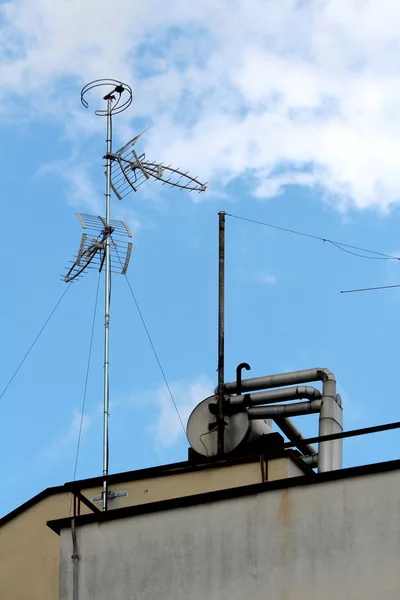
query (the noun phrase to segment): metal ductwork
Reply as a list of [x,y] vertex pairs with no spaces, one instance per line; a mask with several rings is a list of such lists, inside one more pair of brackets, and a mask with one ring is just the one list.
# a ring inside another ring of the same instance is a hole
[[[292,413],[288,407],[274,413],[279,417],[287,415],[302,414],[313,412],[317,405],[315,401],[321,400],[320,406],[319,431],[320,436],[338,433],[343,430],[343,419],[341,398],[336,392],[336,380],[334,375],[328,368],[316,368],[241,380],[238,391],[238,382],[224,383],[224,393],[231,395],[240,391],[240,395],[229,398],[228,405],[251,406],[302,398],[308,398],[311,402],[307,405],[310,410],[306,410],[306,403],[302,403],[302,413]],[[318,471],[323,472],[342,468],[342,439],[320,443],[318,451]],[[300,386],[296,385],[316,381],[322,381],[322,394],[314,388],[307,386]],[[266,415],[274,417],[273,411],[269,408],[258,413],[262,419]],[[297,386],[289,388],[273,390],[269,392],[249,393],[259,390],[267,390],[271,388],[280,388],[284,386]],[[250,415],[254,415],[255,408],[249,408]]]

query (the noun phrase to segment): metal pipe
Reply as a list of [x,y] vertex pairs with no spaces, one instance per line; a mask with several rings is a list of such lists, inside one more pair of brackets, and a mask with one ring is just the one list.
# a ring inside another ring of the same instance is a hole
[[216,392],[218,399],[217,428],[218,428],[218,455],[224,456],[224,435],[225,431],[224,410],[224,403],[225,401],[224,394],[224,321],[225,289],[225,214],[223,210],[219,214],[219,276],[218,299],[218,387]]
[[232,406],[250,406],[273,403],[288,400],[293,400],[305,398],[312,400],[319,400],[322,396],[319,390],[311,386],[294,386],[296,387],[281,388],[268,391],[237,395],[230,398],[229,403]]
[[317,449],[312,445],[305,442],[303,436],[292,420],[287,417],[282,417],[276,416],[274,420],[276,424],[281,430],[289,439],[292,443],[292,445],[296,447],[304,454],[308,454],[312,455],[317,454]]
[[[241,385],[241,391],[252,391],[315,381],[322,381],[322,402],[319,425],[319,435],[321,436],[339,432],[343,430],[343,417],[340,397],[336,393],[336,382],[334,374],[328,369],[324,368],[311,369],[242,380]],[[342,462],[342,443],[340,439],[332,442],[324,442],[319,444],[319,461],[318,468],[319,472],[324,472],[341,468]],[[237,385],[235,381],[224,385],[225,392],[232,394],[236,392]]]
[[303,462],[308,466],[312,467],[313,468],[317,466],[318,464],[318,453],[310,455],[300,457]]
[[289,439],[292,443],[292,445],[296,447],[304,454],[308,454],[313,455],[317,454],[317,449],[310,444],[304,442],[304,438],[299,430],[293,422],[289,418],[285,417],[280,417],[276,416],[274,420],[276,424],[281,430]]
[[274,418],[276,416],[300,416],[300,415],[316,413],[320,412],[322,404],[322,400],[310,400],[306,401],[290,404],[281,404],[270,406],[260,406],[252,408],[247,409],[249,421],[250,420]]
[[78,600],[79,596],[78,597],[79,575],[78,571],[79,565],[79,556],[78,552],[76,530],[75,513],[71,521],[71,525],[72,543],[73,549],[71,558],[72,560],[73,579],[72,584],[72,600]]
[[[343,413],[340,395],[336,394],[336,381],[328,379],[323,382],[323,401],[320,414],[319,423],[319,436],[323,436],[343,432]],[[341,439],[333,441],[319,443],[319,447],[318,451],[319,455],[318,472],[323,472],[340,469],[342,465],[342,453],[343,443]]]
[[108,506],[108,481],[109,459],[109,358],[109,338],[110,316],[110,285],[111,273],[110,250],[110,239],[111,235],[110,224],[111,172],[112,164],[110,156],[112,149],[112,124],[111,122],[112,96],[108,94],[107,101],[107,135],[106,144],[107,148],[106,169],[106,191],[105,195],[106,203],[105,229],[106,233],[105,244],[105,306],[104,359],[104,396],[103,419],[103,500],[102,505],[103,511],[106,511]]
[[[241,381],[241,392],[247,392],[304,383],[315,381],[322,381],[333,376],[333,381],[334,379],[333,373],[327,369],[323,368],[317,368],[313,369],[310,369],[261,377],[245,379]],[[237,391],[237,382],[231,382],[229,383],[225,383],[224,390],[226,393],[233,394]]]

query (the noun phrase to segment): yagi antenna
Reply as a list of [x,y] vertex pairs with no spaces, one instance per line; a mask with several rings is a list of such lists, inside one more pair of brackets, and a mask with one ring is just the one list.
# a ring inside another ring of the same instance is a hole
[[109,342],[111,274],[115,272],[126,274],[132,251],[132,244],[129,240],[132,236],[129,226],[122,221],[110,220],[111,190],[120,200],[131,191],[136,191],[140,184],[149,179],[155,179],[164,184],[190,191],[204,192],[207,186],[185,172],[159,163],[145,161],[145,153],[137,155],[134,147],[144,131],[132,139],[116,153],[112,153],[112,117],[126,110],[132,104],[133,96],[131,87],[125,83],[114,79],[98,79],[86,85],[81,92],[81,101],[85,109],[89,107],[86,97],[87,92],[106,88],[107,92],[103,97],[106,107],[95,110],[95,114],[106,118],[106,154],[105,217],[76,213],[84,230],[78,251],[63,280],[69,283],[81,277],[89,269],[96,268],[105,273],[105,290],[104,367],[103,445],[103,488],[101,496],[103,510],[107,511],[109,498],[114,497],[108,488],[109,458],[109,403],[110,399],[109,380]]
[[116,196],[120,200],[132,191],[136,192],[139,186],[143,184],[146,180],[153,179],[157,180],[164,184],[190,191],[205,192],[207,185],[202,183],[196,178],[181,170],[162,163],[150,162],[146,160],[145,153],[138,155],[134,147],[139,139],[148,128],[142,132],[127,143],[117,152],[109,157],[116,162],[116,168],[112,177],[111,186]]
[[[83,233],[81,238],[81,242],[75,259],[64,278],[67,283],[81,277],[86,269],[95,268],[102,272],[105,261],[105,252],[107,233],[106,221],[103,217],[84,214],[76,213],[83,228],[91,231],[91,234]],[[128,268],[132,250],[132,243],[125,240],[124,238],[131,238],[132,234],[128,226],[125,222],[121,221],[110,220],[110,231],[112,238],[110,249],[110,254],[111,272],[117,273],[126,274]]]

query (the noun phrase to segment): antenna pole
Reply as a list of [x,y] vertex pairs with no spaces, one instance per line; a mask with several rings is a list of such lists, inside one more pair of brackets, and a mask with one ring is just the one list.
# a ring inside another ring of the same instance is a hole
[[[140,136],[136,136],[115,154],[112,154],[112,116],[123,112],[132,104],[133,94],[131,87],[125,83],[114,79],[97,79],[83,86],[81,93],[81,103],[87,109],[89,105],[86,96],[89,91],[101,87],[113,88],[103,98],[107,105],[94,111],[97,116],[106,117],[107,124],[106,147],[106,187],[105,191],[106,207],[105,218],[78,214],[82,227],[86,228],[86,220],[94,230],[100,220],[102,227],[96,240],[83,234],[77,256],[64,278],[67,283],[81,276],[84,270],[98,266],[100,271],[105,270],[105,308],[104,331],[104,397],[103,420],[103,488],[101,496],[103,511],[107,511],[109,498],[115,497],[110,493],[108,484],[109,466],[109,407],[110,403],[109,368],[109,337],[112,253],[114,249],[111,237],[114,231],[121,237],[132,237],[129,227],[122,221],[110,221],[111,188],[119,200],[131,190],[135,192],[139,184],[137,180],[155,179],[171,186],[190,191],[204,192],[207,186],[185,172],[159,163],[144,161],[145,155],[138,156],[133,148]],[[129,263],[132,247],[131,242],[119,241],[125,256],[124,264],[119,258],[121,265],[121,273],[125,274]],[[117,181],[112,181],[112,167],[114,163],[117,170]],[[223,382],[223,365],[222,367],[222,384]]]
[[218,408],[217,417],[218,439],[218,455],[224,456],[224,432],[225,428],[224,415],[224,373],[225,355],[224,332],[225,292],[225,219],[226,213],[222,210],[219,214],[219,277],[218,300],[218,391]]
[[103,511],[106,511],[108,506],[108,481],[109,459],[109,336],[110,314],[110,286],[111,274],[110,251],[110,238],[111,234],[110,221],[111,179],[111,160],[110,155],[112,151],[112,138],[111,121],[112,117],[111,113],[113,96],[110,93],[107,98],[107,136],[106,143],[107,147],[106,162],[106,212],[105,219],[106,223],[105,254],[105,320],[104,324],[105,328],[104,333],[104,399],[103,422],[103,484],[102,505]]

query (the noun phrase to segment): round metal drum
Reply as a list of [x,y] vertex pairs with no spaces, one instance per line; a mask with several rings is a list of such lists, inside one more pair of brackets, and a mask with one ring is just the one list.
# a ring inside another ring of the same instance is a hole
[[[194,451],[201,455],[209,457],[216,456],[218,452],[218,438],[216,424],[216,416],[212,414],[209,409],[210,403],[216,403],[217,399],[216,396],[210,396],[201,402],[192,412],[188,420],[187,427],[187,434],[189,442]],[[250,443],[258,437],[272,432],[271,424],[267,420],[249,421],[247,411],[243,411],[229,416],[224,417],[226,425],[224,439],[225,453],[230,453],[242,444]]]

